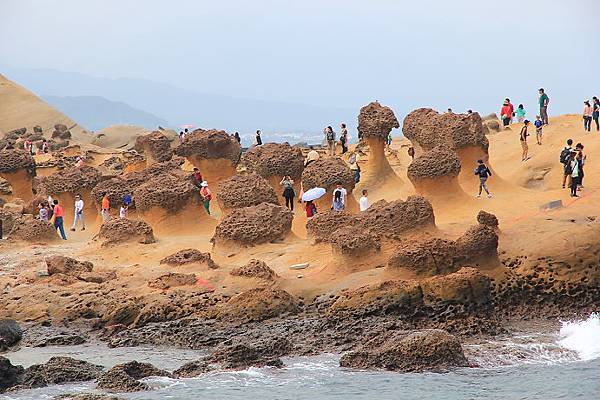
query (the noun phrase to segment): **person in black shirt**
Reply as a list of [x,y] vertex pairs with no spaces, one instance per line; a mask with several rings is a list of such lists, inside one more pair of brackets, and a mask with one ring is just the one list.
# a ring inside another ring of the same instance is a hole
[[479,191],[477,197],[479,198],[481,197],[482,189],[487,193],[487,198],[491,198],[492,196],[489,191],[486,183],[489,176],[493,175],[492,174],[488,167],[484,163],[481,159],[477,161],[478,165],[474,171],[475,175],[479,176],[480,182],[479,187]]

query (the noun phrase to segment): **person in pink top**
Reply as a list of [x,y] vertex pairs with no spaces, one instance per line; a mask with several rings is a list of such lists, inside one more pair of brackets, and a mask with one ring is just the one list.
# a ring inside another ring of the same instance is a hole
[[509,109],[509,114],[510,122],[512,125],[514,114],[514,105],[511,103],[509,98],[506,98],[505,101],[508,105]]
[[53,209],[53,213],[54,225],[55,229],[58,229],[63,240],[67,240],[65,233],[64,226],[64,212],[62,208],[59,204],[59,200],[54,200],[53,203],[54,204]]
[[585,101],[584,104],[583,112],[584,130],[589,131],[587,132],[591,131],[591,127],[592,119],[593,112],[592,107],[589,101]]

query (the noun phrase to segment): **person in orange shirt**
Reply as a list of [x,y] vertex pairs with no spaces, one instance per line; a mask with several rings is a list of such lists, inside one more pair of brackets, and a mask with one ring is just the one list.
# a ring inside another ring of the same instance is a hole
[[110,208],[110,204],[108,196],[108,194],[104,192],[101,205],[101,213],[103,221],[104,222],[108,221],[110,218],[110,214],[109,212]]
[[55,229],[58,229],[63,240],[67,240],[64,229],[64,212],[62,208],[59,204],[59,200],[54,200],[53,203],[53,213],[54,225]]

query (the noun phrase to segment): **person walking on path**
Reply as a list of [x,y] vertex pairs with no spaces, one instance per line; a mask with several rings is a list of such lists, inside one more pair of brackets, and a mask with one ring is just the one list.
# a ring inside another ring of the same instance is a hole
[[348,147],[349,137],[347,128],[345,123],[342,123],[340,127],[341,127],[340,138],[340,142],[342,149],[342,154],[344,154],[348,151]]
[[584,130],[588,131],[589,133],[591,130],[591,125],[593,116],[593,112],[592,107],[589,101],[587,99],[584,103],[583,114]]
[[342,199],[342,192],[338,190],[336,190],[335,192],[334,190],[334,195],[332,203],[332,209],[336,211],[344,211],[345,205]]
[[519,123],[520,123],[524,122],[525,118],[526,112],[524,108],[523,104],[519,104],[516,111],[516,116]]
[[335,199],[336,193],[340,192],[341,201],[344,206],[345,207],[347,196],[347,191],[346,189],[342,187],[341,183],[339,183],[336,185],[336,189],[334,189],[333,194]]
[[503,126],[506,127],[509,125],[512,117],[512,113],[511,108],[507,100],[505,100],[501,109],[501,118]]
[[[561,151],[559,159],[560,163],[563,164],[563,172],[564,170],[562,181],[562,188],[564,189],[567,184],[567,180],[570,179],[569,165],[571,154],[573,151],[572,144],[573,146],[573,139],[568,139],[565,147]],[[570,186],[570,180],[569,183]]]
[[515,112],[514,105],[511,103],[509,98],[506,98],[505,101],[507,102],[509,109],[509,116],[510,124],[514,123],[513,122],[513,117],[515,116]]
[[305,204],[305,208],[306,214],[308,219],[310,219],[316,215],[318,211],[316,205],[312,202],[314,201],[307,201]]
[[207,214],[211,216],[210,207],[210,202],[212,199],[212,193],[209,188],[208,185],[207,181],[203,181],[201,184],[200,195],[202,199],[204,208],[205,209]]
[[522,128],[520,132],[520,141],[522,149],[522,161],[526,161],[529,157],[528,156],[528,150],[527,137],[529,136],[528,131],[529,120],[525,120]]
[[335,155],[335,133],[330,125],[325,130],[325,135],[328,147],[328,153],[331,157]]
[[54,200],[53,203],[53,213],[54,225],[55,229],[59,230],[61,237],[63,240],[67,240],[64,229],[64,212],[62,208],[59,204],[59,200]]
[[577,193],[577,189],[581,178],[581,154],[578,151],[572,152],[569,158],[568,168],[567,170],[570,174],[571,179],[571,183],[570,187],[571,191],[570,193],[571,197],[578,197]]
[[256,146],[258,146],[262,145],[262,141],[261,132],[262,131],[258,130],[257,129],[255,138]]
[[359,200],[359,204],[360,210],[361,212],[365,211],[369,208],[368,193],[367,189],[363,189],[361,198]]
[[283,196],[285,199],[287,209],[288,207],[292,212],[294,209],[294,202],[295,192],[293,186],[294,182],[290,176],[284,176],[280,183],[283,188]]
[[41,203],[38,205],[39,212],[38,212],[40,220],[45,222],[48,223],[49,221],[49,214],[48,209],[45,204]]
[[584,152],[584,147],[582,143],[577,143],[575,147],[575,151],[576,151],[580,161],[579,164],[579,175],[578,190],[581,190],[583,187],[583,179],[585,175],[584,171],[584,167],[586,162],[586,156]]
[[84,215],[83,213],[84,207],[84,203],[82,199],[81,200],[81,195],[76,195],[75,197],[74,210],[74,219],[73,224],[70,230],[75,231],[76,229],[77,221],[81,221],[81,230],[84,231],[85,229]]
[[539,98],[540,114],[542,121],[544,125],[548,125],[549,124],[548,119],[548,115],[547,111],[549,102],[549,98],[544,89],[540,87],[539,92],[540,96]]
[[108,221],[110,218],[110,203],[109,198],[107,193],[104,193],[103,196],[101,203],[101,213],[103,221],[104,222]]
[[595,95],[592,100],[593,100],[592,111],[592,118],[595,123],[597,132],[598,131],[600,131],[600,126],[599,122],[600,114],[600,100]]
[[479,177],[480,182],[479,187],[477,198],[481,198],[482,188],[487,194],[487,198],[491,198],[492,196],[487,186],[487,179],[492,176],[492,174],[488,167],[484,163],[482,159],[477,160],[478,165],[476,169],[474,170],[475,174]]
[[534,123],[534,125],[536,129],[536,137],[537,143],[538,145],[542,145],[542,139],[543,131],[542,133],[543,128],[543,124],[540,118],[540,116],[536,116],[536,120]]

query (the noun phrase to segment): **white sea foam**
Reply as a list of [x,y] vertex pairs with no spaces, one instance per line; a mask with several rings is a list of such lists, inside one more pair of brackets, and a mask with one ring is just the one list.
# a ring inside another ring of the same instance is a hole
[[560,345],[577,353],[580,359],[585,360],[591,360],[600,357],[600,315],[596,313],[592,313],[588,319],[582,321],[566,322],[562,322],[562,326],[560,330],[560,335],[561,339],[558,342]]

